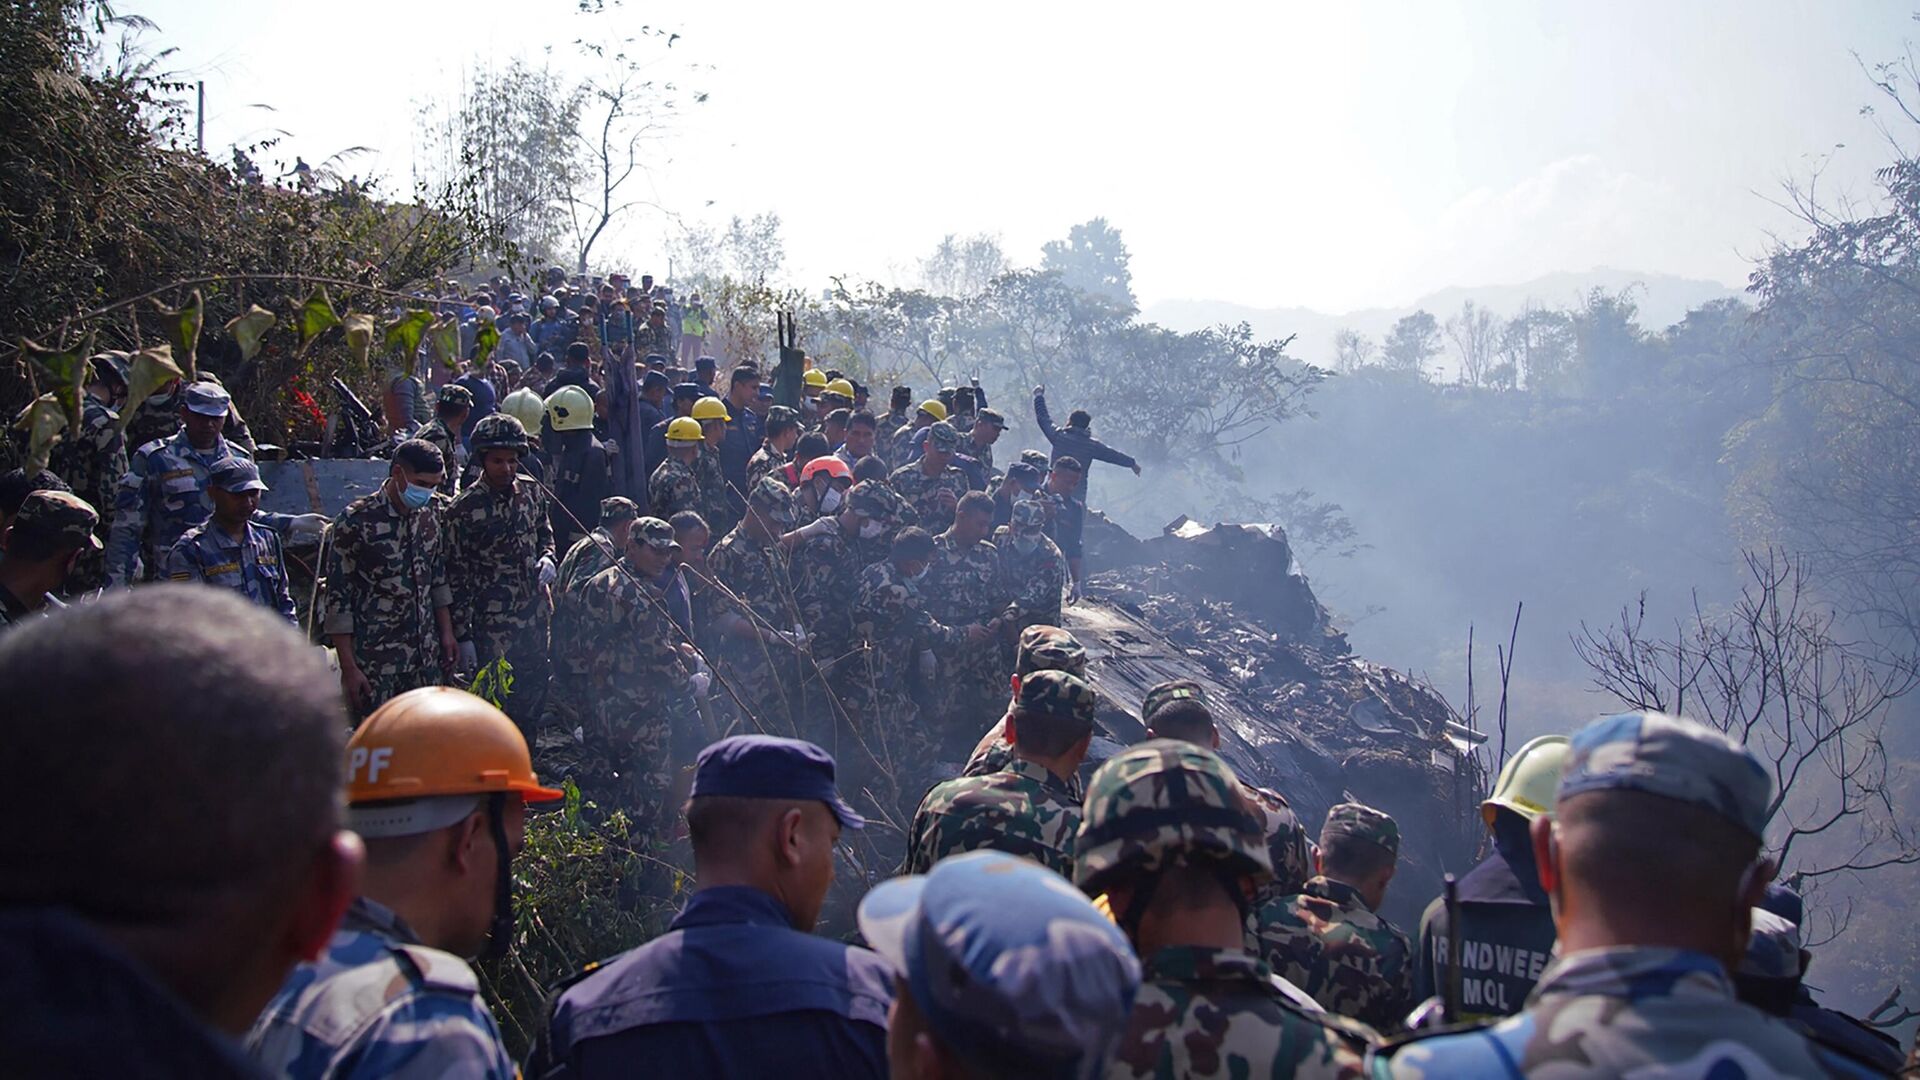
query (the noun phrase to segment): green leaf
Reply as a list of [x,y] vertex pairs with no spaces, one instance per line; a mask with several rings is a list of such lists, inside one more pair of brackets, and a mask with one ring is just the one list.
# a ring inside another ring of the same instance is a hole
[[341,320],[332,305],[326,290],[322,285],[297,309],[295,319],[299,337],[296,354],[304,353],[314,340],[327,329],[340,324]]
[[21,351],[29,360],[36,376],[36,383],[62,406],[72,428],[77,431],[81,421],[81,396],[88,368],[87,357],[90,341],[84,342],[70,350],[49,349],[23,338]]
[[276,321],[276,317],[271,311],[253,304],[245,313],[227,322],[224,329],[227,335],[235,340],[241,352],[243,361],[250,361],[260,350],[264,336]]
[[172,358],[170,345],[163,344],[137,353],[132,359],[129,372],[128,405],[120,413],[119,428],[124,432],[138,412],[136,405],[154,394],[170,382],[181,379],[183,374]]
[[367,364],[375,334],[376,327],[374,315],[350,311],[344,318],[343,323],[350,352],[356,364],[363,367]]
[[427,332],[427,339],[430,356],[450,369],[457,369],[460,364],[460,340],[458,319],[453,316],[448,316],[432,323]]
[[47,468],[51,451],[62,431],[68,428],[67,412],[54,394],[48,393],[39,396],[20,413],[13,426],[17,430],[25,431],[28,435],[28,461],[26,467],[30,472]]
[[170,309],[155,301],[162,318],[162,327],[171,345],[176,364],[184,364],[184,371],[190,380],[196,373],[197,343],[201,334],[204,318],[204,304],[201,292],[195,289],[186,305],[178,309]]
[[408,365],[417,352],[423,335],[434,320],[432,312],[423,308],[409,311],[386,325],[383,342],[390,349],[399,349]]
[[482,319],[476,334],[477,362],[483,365],[487,362],[498,343],[501,336],[492,321]]

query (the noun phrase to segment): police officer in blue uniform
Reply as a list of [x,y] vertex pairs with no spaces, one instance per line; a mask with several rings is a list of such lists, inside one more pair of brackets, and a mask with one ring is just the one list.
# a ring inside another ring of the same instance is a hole
[[209,474],[208,494],[214,505],[212,518],[187,530],[168,555],[164,574],[170,581],[195,581],[235,590],[253,602],[273,610],[291,622],[297,621],[279,535],[252,520],[257,511],[260,493],[268,490],[253,462],[236,457],[218,463]]
[[688,819],[699,888],[665,934],[579,976],[557,995],[546,1031],[526,1070],[530,1078],[660,1076],[854,1080],[887,1077],[886,1026],[894,986],[890,966],[873,952],[812,935],[833,876],[834,847],[842,830],[863,828],[865,822],[839,797],[834,760],[812,743],[761,734],[726,738],[700,752],[692,785]]

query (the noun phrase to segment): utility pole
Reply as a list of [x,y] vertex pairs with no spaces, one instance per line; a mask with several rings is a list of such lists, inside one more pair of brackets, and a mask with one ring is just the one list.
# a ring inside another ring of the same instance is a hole
[[204,155],[205,149],[205,84],[203,80],[196,82],[197,107],[196,112],[196,147],[198,152]]

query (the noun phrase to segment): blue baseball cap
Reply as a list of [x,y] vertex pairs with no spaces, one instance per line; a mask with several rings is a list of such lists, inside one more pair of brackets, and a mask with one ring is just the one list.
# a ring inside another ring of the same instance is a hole
[[1771,778],[1755,756],[1738,742],[1719,731],[1688,719],[1646,711],[1617,714],[1594,720],[1573,734],[1557,794],[1558,803],[1589,792],[1628,790],[1661,796],[1704,808],[1758,839],[1763,839],[1770,814]]
[[200,415],[212,417],[223,417],[227,415],[230,397],[227,391],[217,383],[197,380],[184,388],[183,402],[188,411]]
[[865,819],[840,797],[835,782],[836,762],[827,751],[809,741],[757,734],[728,737],[710,745],[698,754],[689,797],[714,796],[821,801],[827,805],[845,829],[864,829]]
[[672,396],[674,400],[686,400],[690,401],[698,400],[707,390],[698,384],[688,382],[676,384],[672,388]]
[[660,371],[648,370],[641,379],[642,389],[656,387],[667,388],[671,385],[666,375]]
[[997,1074],[1075,1078],[1097,1075],[1125,1028],[1141,979],[1140,962],[1121,931],[1066,879],[1036,863],[1000,852],[979,851],[944,859],[927,874],[892,879],[870,891],[858,909],[859,929],[869,945],[896,968],[935,1035],[953,1052],[978,1067]]
[[664,368],[668,365],[670,358],[664,354],[654,353],[648,353],[644,359],[644,364],[650,368]]
[[763,400],[772,400],[774,395],[771,387],[763,384],[759,388],[758,393],[758,397]]
[[715,358],[707,356],[698,357],[695,363],[695,370],[715,370],[717,366]]
[[258,467],[251,462],[238,458],[228,458],[214,464],[209,474],[209,485],[230,493],[240,493],[250,491],[266,491],[269,487],[262,481]]

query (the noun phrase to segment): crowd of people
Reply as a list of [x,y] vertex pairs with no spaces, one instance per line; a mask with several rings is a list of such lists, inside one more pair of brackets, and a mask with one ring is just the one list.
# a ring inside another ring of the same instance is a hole
[[[1034,422],[1051,446],[995,461],[1006,420],[972,384],[925,396],[895,386],[881,413],[846,373],[809,366],[784,407],[758,364],[721,366],[703,352],[709,316],[648,279],[581,283],[551,272],[537,295],[494,282],[443,302],[471,326],[469,364],[445,380],[412,366],[389,377],[381,406],[391,459],[384,484],[334,516],[265,514],[250,433],[217,381],[194,381],[129,404],[124,357],[94,357],[83,423],[43,473],[0,477],[0,702],[35,821],[0,840],[6,1033],[17,1075],[517,1076],[469,961],[511,941],[513,868],[529,817],[573,784],[599,813],[621,812],[658,861],[686,856],[694,890],[665,934],[554,987],[529,1077],[1887,1076],[1902,1057],[1880,1034],[1818,1005],[1804,984],[1799,905],[1763,854],[1773,785],[1753,755],[1713,729],[1656,713],[1611,716],[1521,748],[1483,806],[1488,855],[1409,937],[1379,914],[1399,864],[1399,825],[1379,808],[1343,801],[1311,833],[1283,793],[1248,784],[1219,756],[1214,703],[1194,681],[1155,686],[1139,708],[1145,740],[1090,762],[1102,697],[1062,610],[1082,595],[1086,474],[1093,461],[1140,466],[1096,437],[1084,411],[1057,427],[1037,386]],[[903,867],[859,901],[857,942],[816,936],[846,832],[906,821]],[[318,544],[317,642],[299,633],[287,549]]]

